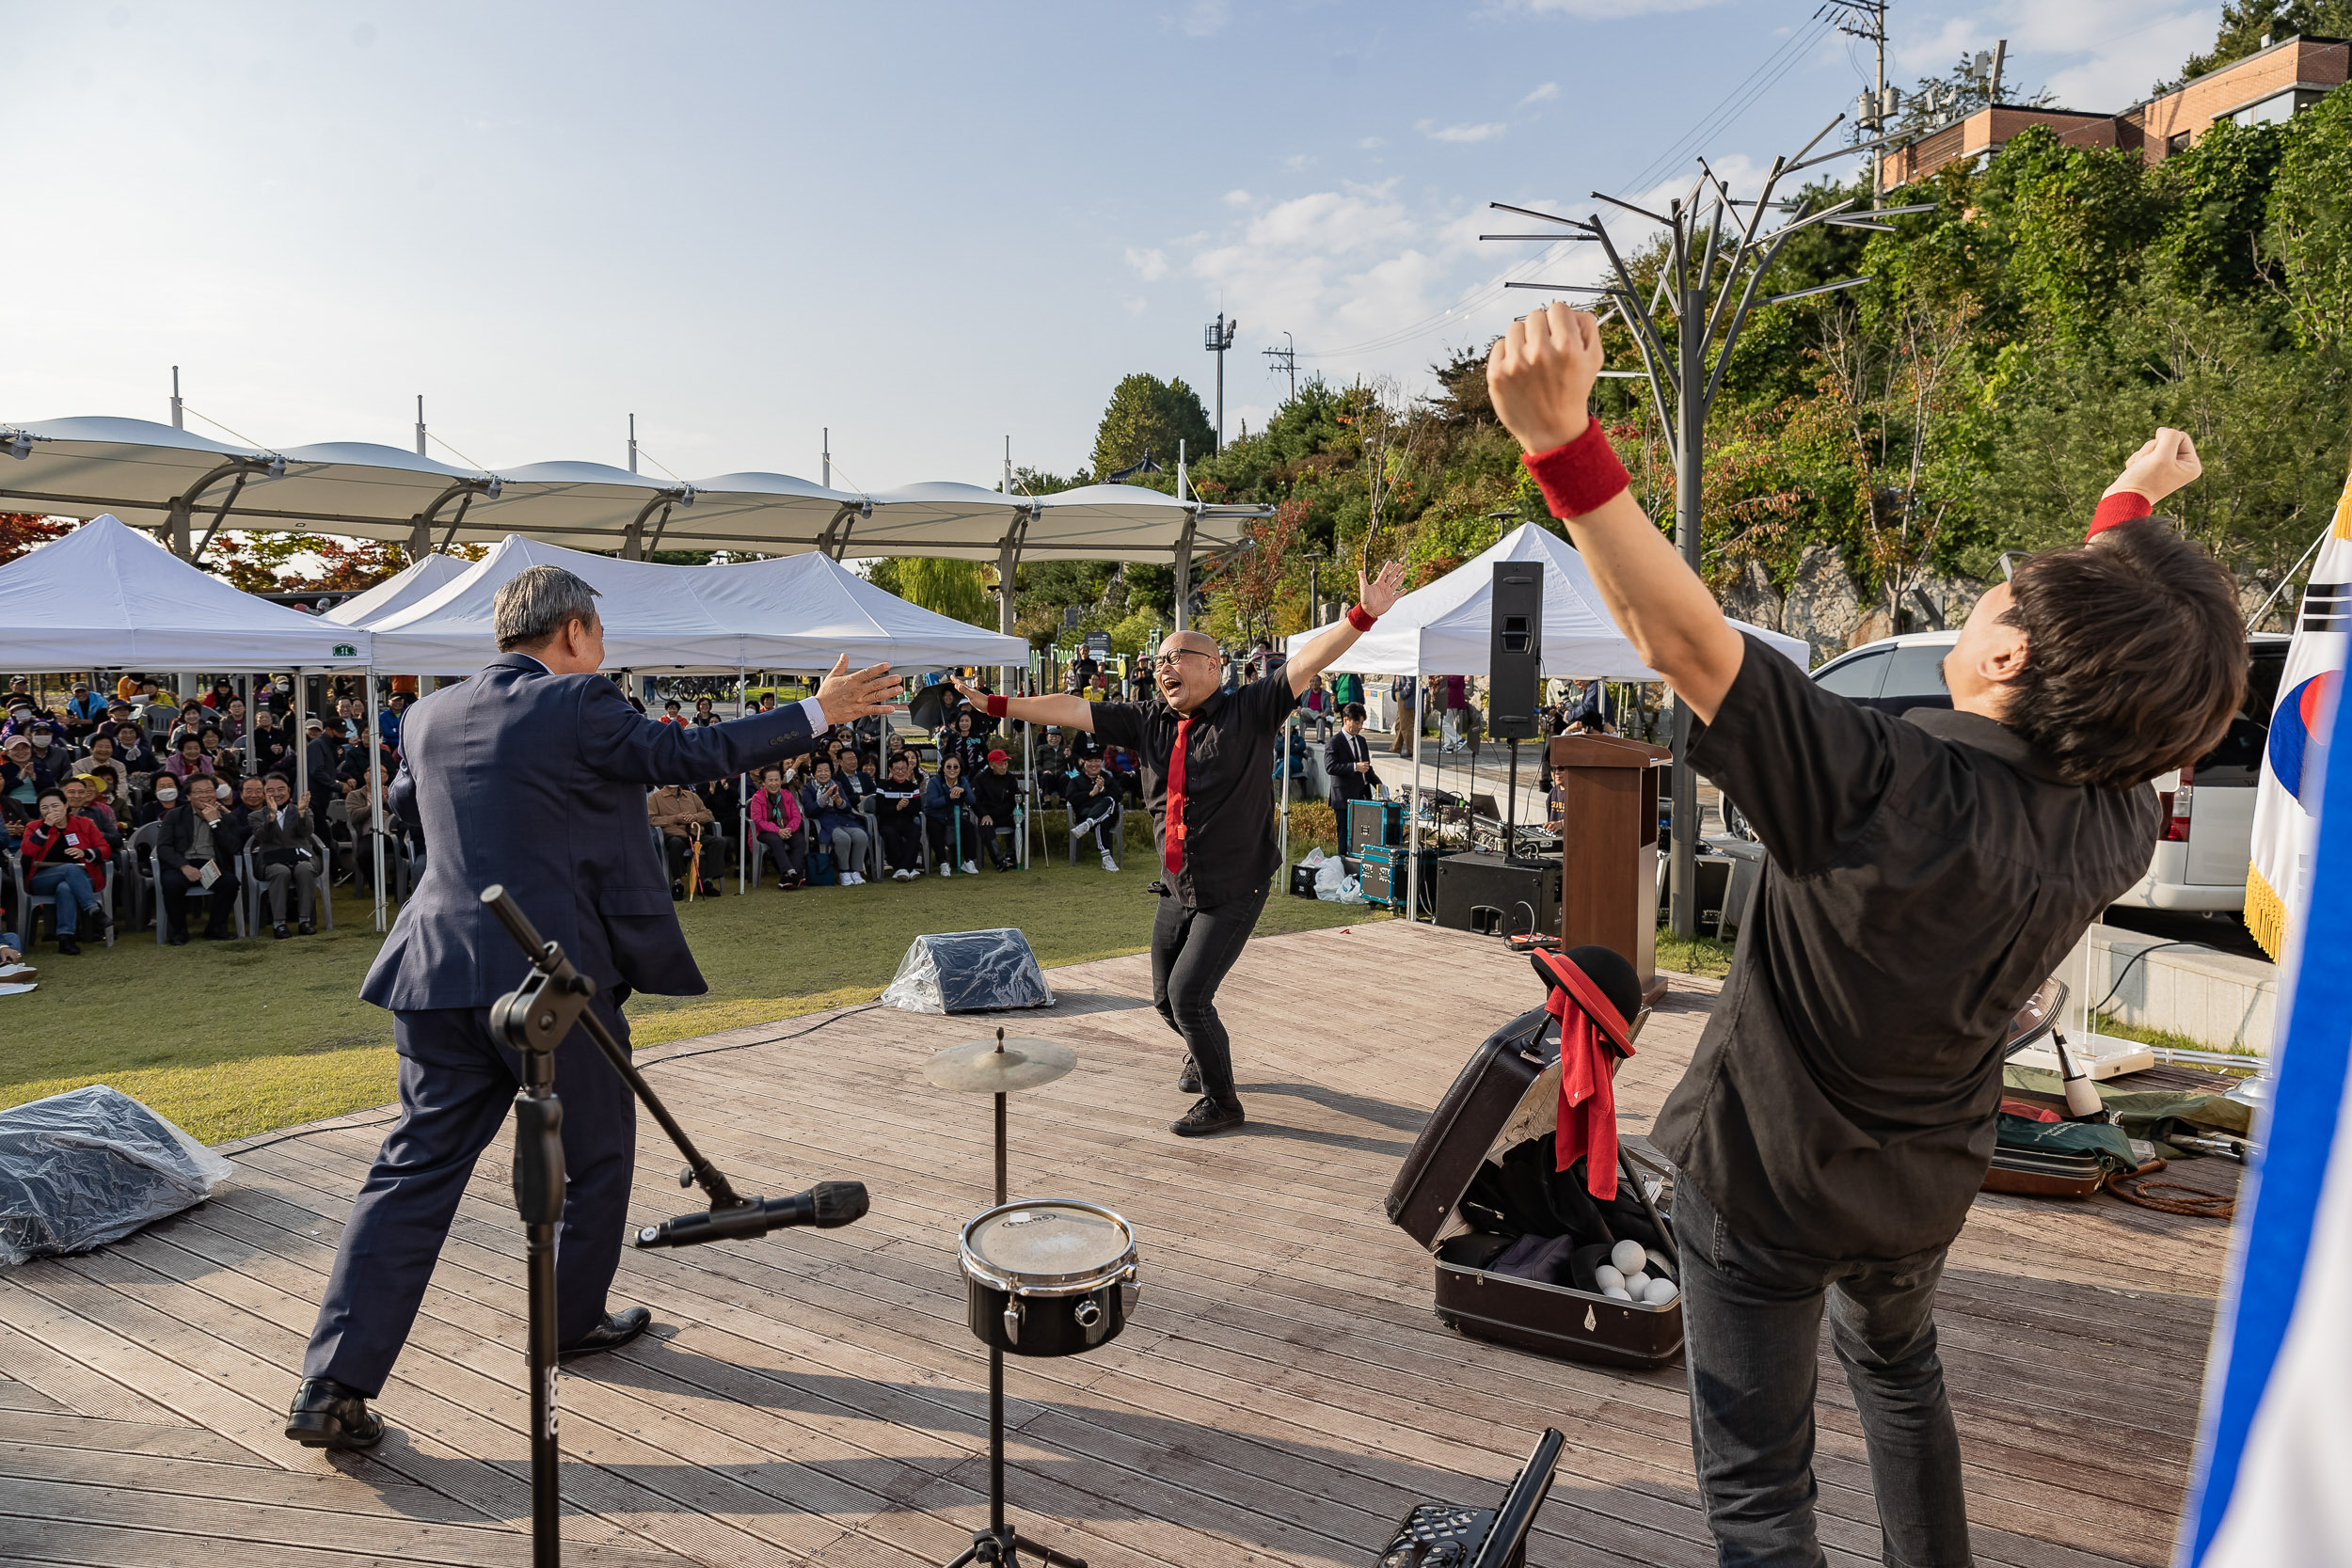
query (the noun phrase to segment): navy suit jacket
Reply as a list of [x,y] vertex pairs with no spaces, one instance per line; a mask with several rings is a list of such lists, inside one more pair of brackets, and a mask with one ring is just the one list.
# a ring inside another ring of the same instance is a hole
[[680,929],[669,893],[669,878],[649,834],[645,796],[653,785],[728,776],[815,748],[800,705],[702,728],[658,723],[637,713],[611,680],[595,674],[553,675],[526,655],[507,653],[465,683],[426,696],[403,717],[403,763],[389,789],[389,810],[421,831],[427,867],[368,974],[361,996],[375,1006],[400,1010],[485,1007],[524,977],[528,959],[478,897],[485,886],[501,883],[534,925],[609,996],[617,985],[661,995],[701,994],[707,990]]

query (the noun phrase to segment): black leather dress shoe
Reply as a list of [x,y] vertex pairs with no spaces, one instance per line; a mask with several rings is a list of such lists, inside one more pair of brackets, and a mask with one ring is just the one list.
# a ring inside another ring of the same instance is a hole
[[321,1377],[305,1380],[296,1393],[284,1432],[288,1438],[308,1446],[347,1450],[369,1449],[379,1443],[385,1431],[382,1421],[368,1410],[365,1396],[332,1379]]
[[620,1311],[607,1314],[602,1323],[577,1340],[559,1348],[559,1359],[565,1360],[619,1348],[639,1337],[649,1327],[652,1320],[649,1309],[643,1307],[632,1307]]

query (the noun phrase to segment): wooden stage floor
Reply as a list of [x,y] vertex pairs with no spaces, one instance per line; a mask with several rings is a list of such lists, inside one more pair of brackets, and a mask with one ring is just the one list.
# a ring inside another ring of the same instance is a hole
[[[1525,963],[1479,938],[1387,923],[1257,941],[1224,990],[1252,1120],[1246,1133],[1193,1144],[1169,1136],[1178,1048],[1148,1005],[1148,959],[1116,958],[1051,972],[1060,1005],[1012,1025],[1076,1047],[1080,1071],[1013,1102],[1013,1190],[1108,1203],[1140,1231],[1143,1295],[1124,1337],[1088,1357],[1010,1363],[1011,1499],[1025,1532],[1109,1568],[1364,1564],[1417,1499],[1491,1503],[1546,1423],[1570,1438],[1530,1562],[1697,1564],[1713,1560],[1692,1485],[1682,1368],[1631,1375],[1543,1359],[1460,1338],[1432,1318],[1430,1262],[1381,1212],[1381,1199],[1426,1114],[1483,1035],[1540,997]],[[973,1022],[856,1008],[647,1050],[648,1077],[739,1186],[774,1195],[834,1177],[866,1180],[875,1207],[855,1227],[626,1257],[613,1299],[653,1307],[656,1334],[563,1379],[567,1560],[583,1564],[808,1564],[912,1568],[954,1558],[984,1517],[984,1354],[966,1330],[956,1233],[991,1196],[988,1101],[931,1090],[917,1069],[933,1050],[984,1032]],[[230,1148],[243,1168],[211,1203],[117,1246],[0,1273],[0,1560],[215,1568],[528,1562],[520,1243],[501,1146],[483,1162],[406,1352],[377,1406],[394,1429],[373,1457],[333,1458],[286,1443],[278,1430],[341,1224],[382,1132],[380,1111]],[[2227,1227],[2101,1198],[2081,1205],[1982,1197],[1954,1254],[1939,1310],[1980,1561],[2060,1568],[2168,1560]],[[1824,1347],[1819,1469],[1825,1542],[1838,1563],[1878,1560],[1876,1519],[1852,1401]],[[1689,1057],[1714,985],[1678,979],[1619,1083],[1629,1130],[1643,1129]],[[678,1163],[649,1119],[642,1124],[637,1218],[679,1212]]]

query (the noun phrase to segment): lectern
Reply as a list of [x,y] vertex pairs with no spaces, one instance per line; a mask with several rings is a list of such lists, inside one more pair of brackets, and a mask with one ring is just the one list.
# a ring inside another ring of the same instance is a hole
[[1654,1004],[1666,990],[1655,969],[1660,767],[1671,758],[1669,750],[1615,736],[1558,736],[1549,742],[1548,759],[1560,795],[1563,846],[1562,941],[1564,950],[1588,943],[1601,944],[1629,958],[1643,984],[1645,1004]]

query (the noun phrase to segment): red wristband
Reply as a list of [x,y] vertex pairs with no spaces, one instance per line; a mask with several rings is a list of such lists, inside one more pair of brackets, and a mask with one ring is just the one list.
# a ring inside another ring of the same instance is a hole
[[1009,708],[1009,698],[1000,694],[991,694],[986,698],[985,710],[990,718],[1001,718],[1006,716]]
[[2146,517],[2153,513],[2153,501],[2137,491],[2122,491],[2103,497],[2096,509],[2093,520],[2086,533],[2087,540],[2118,524]]
[[1629,487],[1630,479],[1597,420],[1589,420],[1585,431],[1576,439],[1542,453],[1523,454],[1522,463],[1537,482],[1552,515],[1570,519],[1593,512]]
[[1350,607],[1346,614],[1346,619],[1349,625],[1359,633],[1367,632],[1373,628],[1377,619],[1359,605]]

